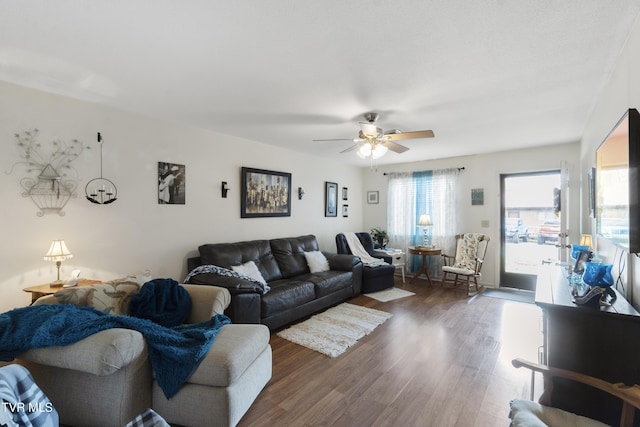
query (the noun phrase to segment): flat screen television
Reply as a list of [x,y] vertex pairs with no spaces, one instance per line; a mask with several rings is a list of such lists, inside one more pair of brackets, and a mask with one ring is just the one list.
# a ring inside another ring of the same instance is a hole
[[636,253],[640,252],[640,178],[639,174],[640,162],[640,113],[635,109],[629,109],[623,116],[597,149],[596,154],[595,195],[595,209],[596,231],[598,236],[609,240],[616,245],[629,252]]

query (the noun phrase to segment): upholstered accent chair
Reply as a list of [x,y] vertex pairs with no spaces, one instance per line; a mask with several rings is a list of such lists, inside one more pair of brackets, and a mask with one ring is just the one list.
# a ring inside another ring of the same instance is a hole
[[[442,277],[442,284],[452,283],[455,289],[461,284],[465,284],[467,291],[467,295],[473,295],[479,292],[481,287],[478,283],[478,279],[481,275],[481,271],[490,238],[483,234],[475,233],[456,234],[456,248],[455,255],[442,254],[443,258]],[[472,285],[476,289],[471,292]]]
[[[374,244],[372,236],[366,232],[357,232],[355,234],[365,250],[370,256],[380,259],[388,264],[377,265],[373,266],[364,264],[362,272],[362,293],[371,293],[376,292],[393,287],[394,283],[395,267],[392,263],[393,259],[390,255],[383,251],[378,251],[374,249]],[[349,247],[346,236],[342,233],[338,233],[335,238],[338,254],[343,254],[354,255]]]

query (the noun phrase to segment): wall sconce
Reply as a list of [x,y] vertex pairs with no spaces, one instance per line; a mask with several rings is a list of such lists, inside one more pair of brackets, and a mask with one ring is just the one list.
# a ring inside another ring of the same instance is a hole
[[100,178],[94,178],[87,183],[85,187],[85,194],[88,201],[97,204],[109,204],[117,200],[117,189],[114,183],[107,179],[103,178],[102,171],[102,146],[103,140],[99,131],[97,134],[97,140],[100,145]]
[[298,198],[300,201],[303,197],[303,196],[305,193],[302,187],[298,187]]
[[221,186],[221,192],[222,198],[227,198],[227,194],[229,190],[228,184],[226,181],[222,181]]

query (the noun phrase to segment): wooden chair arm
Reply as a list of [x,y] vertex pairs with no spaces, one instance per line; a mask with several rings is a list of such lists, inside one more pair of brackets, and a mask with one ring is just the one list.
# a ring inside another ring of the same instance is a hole
[[455,260],[455,256],[453,256],[442,253],[441,255],[443,258],[443,262],[445,266],[449,266],[452,265],[454,260]]
[[553,377],[565,378],[591,386],[623,400],[623,405],[620,426],[625,427],[632,426],[635,413],[634,407],[640,409],[640,386],[636,385],[628,386],[621,383],[611,383],[604,380],[587,375],[567,370],[547,366],[534,363],[519,358],[512,360],[512,365],[517,368],[524,367],[543,374],[545,382],[545,388],[539,400],[539,404],[549,405],[551,394],[553,387]]

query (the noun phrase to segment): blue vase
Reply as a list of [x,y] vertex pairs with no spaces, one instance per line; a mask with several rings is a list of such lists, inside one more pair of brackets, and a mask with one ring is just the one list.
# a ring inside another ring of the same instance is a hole
[[583,282],[590,286],[595,286],[603,288],[610,287],[613,285],[613,278],[611,272],[612,266],[611,264],[607,264],[591,262],[585,262],[585,269],[582,278]]

